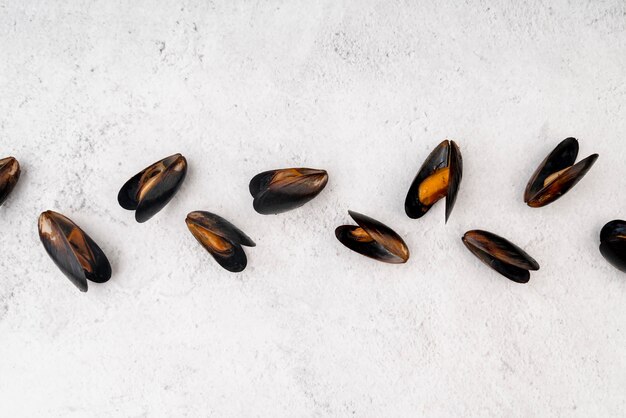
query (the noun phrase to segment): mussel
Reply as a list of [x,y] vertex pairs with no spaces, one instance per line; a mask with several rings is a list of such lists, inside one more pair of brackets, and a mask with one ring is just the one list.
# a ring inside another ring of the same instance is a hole
[[529,270],[536,271],[540,268],[538,263],[529,255],[519,247],[507,240],[497,235],[490,232],[479,230],[472,230],[465,233],[462,240],[466,247],[478,258],[483,262],[504,276],[517,283],[527,283],[530,278]]
[[151,165],[128,180],[121,189],[118,195],[118,202],[125,209],[135,211],[135,218],[137,222],[142,223],[147,221],[162,209],[173,197],[179,189],[185,178],[187,170],[187,160],[180,154],[175,154],[157,162]]
[[607,223],[602,229],[600,235],[600,251],[603,256],[608,262],[621,271],[626,272],[626,221],[622,220],[614,220]]
[[0,159],[0,205],[2,205],[17,183],[20,176],[20,166],[18,161],[13,157],[8,157],[6,158]]
[[247,264],[247,258],[242,246],[254,247],[256,245],[248,236],[228,221],[218,215],[204,211],[195,211],[188,214],[186,219],[186,223],[190,231],[196,239],[213,257],[222,267],[231,272],[240,272],[244,270]]
[[352,250],[363,255],[383,262],[397,264],[406,263],[409,258],[409,250],[406,244],[398,234],[390,228],[378,221],[369,217],[353,211],[347,211],[358,226],[350,225],[343,225],[336,228],[335,233],[338,240],[347,247]]
[[305,168],[288,168],[266,171],[254,176],[250,182],[249,187],[250,192],[254,199],[253,206],[256,211],[261,214],[276,214],[300,207],[314,198],[324,189],[329,178],[326,170]]
[[422,165],[410,187],[405,200],[405,212],[409,217],[414,219],[422,217],[440,199],[446,196],[445,221],[447,222],[455,203],[462,176],[463,166],[461,153],[455,141],[443,140],[431,153]]
[[541,207],[549,204],[558,199],[578,183],[593,165],[598,158],[598,154],[593,154],[575,164],[579,149],[579,143],[575,138],[569,137],[564,140],[546,157],[533,174],[527,185],[524,194],[524,201],[531,207]]
[[79,290],[85,293],[88,289],[87,280],[98,283],[107,282],[111,276],[111,266],[106,256],[97,244],[80,228],[72,221],[61,214],[51,211],[46,211],[39,216],[38,226],[40,239],[45,249],[56,265]]

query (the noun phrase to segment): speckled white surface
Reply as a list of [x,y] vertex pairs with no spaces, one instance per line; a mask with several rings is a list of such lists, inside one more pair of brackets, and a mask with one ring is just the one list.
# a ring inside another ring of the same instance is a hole
[[[249,2],[76,0],[72,1],[0,0],[0,154],[17,156],[23,166],[22,180],[0,212],[0,416],[362,416],[621,416],[626,410],[626,276],[607,264],[597,250],[599,229],[608,220],[626,217],[626,7],[623,1],[498,1],[452,6],[452,2],[344,1]],[[59,210],[79,223],[107,252],[115,272],[111,281],[81,294],[55,267],[39,243],[35,219],[45,209]],[[417,169],[434,146],[446,137],[459,141],[466,170],[455,210],[446,226],[441,203],[420,221],[406,218],[403,207],[405,193]],[[258,171],[287,166],[325,167],[331,175],[327,189],[307,206],[277,217],[255,214],[246,185]],[[187,180],[176,198],[150,222],[139,225],[115,200],[121,184],[146,165],[175,152],[184,153],[190,164]],[[591,172],[568,195],[547,208],[535,210],[524,206],[521,196],[529,176],[546,154],[567,135],[581,139],[581,158],[596,151],[601,156]],[[212,210],[235,223],[255,240],[246,271],[236,276],[220,269],[187,232],[183,218],[191,210]],[[349,221],[348,208],[363,212],[389,224],[403,236],[413,252],[407,265],[384,265],[350,252],[334,239],[334,227]],[[462,246],[460,235],[476,227],[502,234],[528,251],[542,266],[527,285],[514,284],[485,267]]]

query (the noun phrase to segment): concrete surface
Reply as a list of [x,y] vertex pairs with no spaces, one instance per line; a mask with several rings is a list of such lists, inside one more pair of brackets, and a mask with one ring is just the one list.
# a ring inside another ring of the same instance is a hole
[[[486,2],[455,6],[451,2],[355,1],[242,2],[238,1],[0,0],[0,155],[15,155],[23,165],[23,178],[0,212],[0,416],[130,416],[361,416],[620,416],[626,411],[626,276],[606,263],[597,250],[599,229],[608,220],[626,217],[626,72],[626,10],[624,1]],[[46,209],[58,210],[75,220],[102,246],[113,264],[114,278],[82,295],[55,267],[38,241],[36,219]],[[458,140],[465,160],[465,174],[455,210],[446,226],[442,203],[421,220],[409,220],[402,209],[406,191],[422,160],[444,137]],[[127,179],[148,164],[175,152],[183,153],[191,164],[187,180],[173,202],[147,224],[137,224],[116,202],[117,191]],[[258,171],[291,166],[321,167],[330,172],[329,187],[307,207],[278,216],[256,215],[246,186]],[[585,179],[562,200],[544,209],[530,209],[521,202],[526,181],[544,156],[567,135],[581,139],[581,158],[597,151],[601,157]],[[211,210],[231,220],[255,240],[246,271],[236,276],[221,269],[187,231],[183,218],[191,210]],[[362,212],[389,224],[404,237],[412,252],[407,265],[384,265],[352,253],[334,239],[334,227],[349,221],[348,208]],[[486,268],[462,246],[460,235],[476,227],[502,234],[528,251],[542,266],[527,285],[514,284]]]

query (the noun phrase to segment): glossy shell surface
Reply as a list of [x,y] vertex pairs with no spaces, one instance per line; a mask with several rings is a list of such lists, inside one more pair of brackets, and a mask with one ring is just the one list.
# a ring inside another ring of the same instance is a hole
[[103,283],[109,280],[111,276],[111,266],[106,256],[100,248],[84,231],[68,218],[58,213],[51,211],[46,211],[40,215],[38,225],[40,239],[46,251],[57,266],[76,287],[84,293],[88,290],[88,281]]
[[379,261],[396,264],[405,263],[409,258],[409,250],[406,244],[398,234],[390,228],[378,221],[369,217],[353,211],[349,211],[350,216],[354,219],[358,226],[350,225],[343,225],[336,228],[335,233],[338,240],[347,247],[356,252]]
[[328,181],[328,175],[325,170],[305,168],[288,168],[268,171],[258,174],[251,179],[249,186],[250,192],[254,199],[253,206],[256,211],[261,214],[276,214],[284,212],[300,207],[314,198],[324,189]]
[[174,196],[184,181],[187,170],[187,160],[180,154],[175,154],[151,165],[134,176],[124,184],[118,195],[118,202],[125,209],[135,211],[136,222],[144,223],[165,207]]
[[225,219],[215,214],[204,211],[195,211],[188,214],[186,219],[186,223],[191,233],[196,239],[213,257],[224,269],[233,272],[241,272],[247,267],[247,258],[242,246],[254,247],[255,243],[245,234],[231,223]]
[[470,251],[483,262],[506,277],[515,282],[520,283],[525,283],[529,281],[530,277],[529,271],[539,270],[539,265],[534,259],[518,246],[503,238],[490,232],[479,230],[473,230],[467,232],[462,238],[463,242]]

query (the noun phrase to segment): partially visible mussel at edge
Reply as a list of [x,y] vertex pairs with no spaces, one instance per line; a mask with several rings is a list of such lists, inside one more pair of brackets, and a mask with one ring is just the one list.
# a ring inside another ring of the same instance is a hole
[[426,214],[433,205],[442,198],[446,197],[445,219],[447,223],[455,203],[462,176],[463,166],[461,153],[455,141],[444,140],[434,149],[421,166],[410,187],[405,200],[405,212],[409,217],[414,219],[419,218]]
[[256,244],[244,233],[227,220],[215,214],[204,211],[195,211],[188,214],[186,219],[186,223],[191,233],[196,239],[213,257],[224,269],[233,272],[241,272],[247,267],[247,258],[242,246],[254,247]]
[[6,158],[0,159],[0,205],[2,205],[14,188],[18,181],[21,174],[19,162],[13,157],[8,157]]
[[593,154],[575,164],[579,149],[579,143],[575,138],[569,137],[559,143],[556,147],[542,162],[530,178],[524,193],[524,200],[528,206],[537,208],[545,206],[555,201],[567,192],[579,182],[594,164],[598,157],[598,154]]
[[267,171],[260,173],[253,177],[249,184],[249,189],[253,199],[253,207],[259,214],[276,214],[284,212],[300,207],[314,198],[324,189],[328,181],[328,175],[325,170],[306,168],[288,168]]
[[88,291],[88,281],[103,283],[109,280],[111,276],[111,266],[106,256],[100,248],[84,231],[68,218],[58,213],[51,211],[46,211],[41,214],[38,221],[39,237],[45,249],[56,265],[65,275],[80,291],[84,292]]
[[499,273],[513,281],[519,283],[526,283],[530,280],[530,275],[529,271],[539,270],[539,265],[534,259],[518,246],[503,238],[490,232],[479,230],[472,230],[465,233],[462,240],[466,247],[478,258],[484,263],[488,265]]
[[338,240],[344,245],[355,252],[382,262],[397,264],[402,263],[406,263],[409,258],[409,250],[406,244],[400,236],[389,227],[374,219],[353,211],[347,211],[358,226],[352,225],[343,225],[336,228],[335,233]]
[[612,265],[623,272],[626,272],[626,221],[622,220],[614,220],[607,223],[602,229],[600,235],[600,251],[604,258]]
[[174,196],[184,181],[187,170],[187,160],[180,154],[175,154],[153,164],[138,173],[125,183],[118,195],[118,202],[125,209],[135,211],[135,218],[137,222],[142,223],[147,221],[160,211]]

